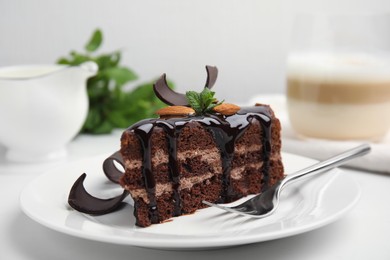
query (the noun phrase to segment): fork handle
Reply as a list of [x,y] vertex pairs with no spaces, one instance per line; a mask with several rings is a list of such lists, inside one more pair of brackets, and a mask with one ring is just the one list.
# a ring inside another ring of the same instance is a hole
[[354,148],[346,151],[330,158],[298,171],[292,174],[287,175],[281,182],[280,185],[283,186],[286,184],[306,176],[311,176],[328,171],[341,165],[342,165],[348,161],[357,157],[362,156],[370,152],[371,148],[368,144],[364,144]]

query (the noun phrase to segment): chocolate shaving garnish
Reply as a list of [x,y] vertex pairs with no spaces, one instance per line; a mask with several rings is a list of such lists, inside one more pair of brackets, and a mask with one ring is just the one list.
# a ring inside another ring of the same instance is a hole
[[109,180],[115,183],[119,183],[119,179],[123,174],[124,172],[119,170],[115,165],[115,162],[119,163],[123,168],[124,169],[125,167],[122,156],[121,157],[120,151],[116,151],[118,152],[113,153],[110,157],[106,158],[103,163],[103,170],[105,174]]
[[85,213],[95,215],[101,215],[113,212],[118,209],[124,203],[122,202],[129,193],[125,189],[122,194],[116,197],[108,199],[101,199],[93,196],[89,194],[86,190],[84,186],[84,182],[86,175],[84,172],[76,181],[73,185],[69,194],[68,201],[69,205],[76,210]]
[[[189,104],[185,94],[178,93],[171,89],[168,85],[166,78],[166,74],[163,74],[156,82],[153,86],[154,91],[156,96],[162,101],[168,105],[181,106],[189,106]],[[215,83],[218,75],[218,70],[216,67],[207,65],[206,68],[207,73],[207,77],[205,87],[211,89]]]

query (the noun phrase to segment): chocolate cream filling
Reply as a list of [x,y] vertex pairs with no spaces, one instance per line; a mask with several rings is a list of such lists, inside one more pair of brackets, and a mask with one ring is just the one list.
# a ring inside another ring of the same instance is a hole
[[[183,151],[178,153],[177,156],[178,161],[184,161],[187,159],[191,159],[200,156],[200,160],[201,160],[209,164],[211,164],[217,161],[220,161],[220,152],[217,147],[210,149],[199,149]],[[161,149],[155,152],[151,159],[153,165],[157,165],[169,162],[169,155]],[[234,153],[238,155],[243,155],[247,153],[254,152],[259,152],[262,146],[255,144],[248,147],[240,146],[236,147]],[[131,160],[125,160],[124,164],[127,170],[133,170],[141,168],[142,166],[141,160],[137,159]]]

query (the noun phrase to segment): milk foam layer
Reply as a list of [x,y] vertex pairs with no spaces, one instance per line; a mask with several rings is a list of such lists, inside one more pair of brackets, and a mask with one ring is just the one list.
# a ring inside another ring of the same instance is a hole
[[390,56],[377,56],[361,53],[298,53],[294,53],[289,55],[287,63],[287,71],[288,77],[299,77],[319,79],[333,81],[333,80],[338,81],[358,82],[365,81],[373,82],[378,81],[390,81]]

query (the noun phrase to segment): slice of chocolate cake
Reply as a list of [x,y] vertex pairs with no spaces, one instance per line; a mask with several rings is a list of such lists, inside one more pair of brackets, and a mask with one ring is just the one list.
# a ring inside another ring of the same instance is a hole
[[184,95],[175,92],[168,87],[164,74],[154,85],[155,94],[169,106],[158,111],[160,118],[143,120],[133,125],[124,131],[121,140],[120,156],[116,155],[115,160],[123,164],[125,171],[123,175],[113,168],[112,160],[104,163],[106,174],[112,180],[121,184],[125,192],[120,196],[111,200],[101,200],[88,195],[83,186],[81,177],[72,189],[69,199],[71,206],[83,212],[98,214],[114,210],[129,192],[134,201],[134,213],[137,225],[143,227],[163,222],[173,217],[192,213],[207,206],[202,203],[203,200],[216,203],[230,202],[250,194],[260,193],[284,177],[281,155],[280,123],[269,106],[258,104],[252,107],[242,108],[235,105],[216,101],[214,93],[209,90],[216,81],[217,68],[206,66],[208,75],[205,88],[201,93],[189,92]]
[[138,226],[148,226],[154,223],[159,223],[172,217],[192,213],[206,205],[202,203],[203,200],[221,203],[233,201],[249,194],[257,194],[283,177],[283,168],[280,155],[280,124],[268,106],[257,106],[239,110],[236,114],[228,116],[218,115],[192,116],[177,118],[144,120],[127,129],[123,134],[121,152],[126,170],[120,181],[121,185],[129,191],[135,203],[135,214]]
[[[240,108],[234,105],[224,103],[212,105],[210,110],[206,108],[202,111],[191,110],[187,107],[173,106],[160,110],[160,119],[150,119],[144,120],[132,126],[123,133],[121,141],[121,152],[125,167],[125,174],[120,178],[120,183],[131,195],[135,204],[135,217],[139,226],[148,226],[154,223],[159,223],[176,216],[193,213],[198,209],[206,207],[202,200],[220,203],[231,202],[249,194],[257,194],[283,177],[283,167],[280,154],[281,147],[280,134],[280,123],[269,106],[259,105],[249,108]],[[168,104],[189,105],[191,96],[187,101],[169,89],[164,75],[155,83],[155,89],[157,96]],[[208,77],[205,90],[210,89],[210,81],[215,82],[216,72],[216,67],[207,67]],[[214,102],[212,92],[210,96],[212,102],[199,100],[208,106]],[[201,92],[198,97],[208,95]]]

